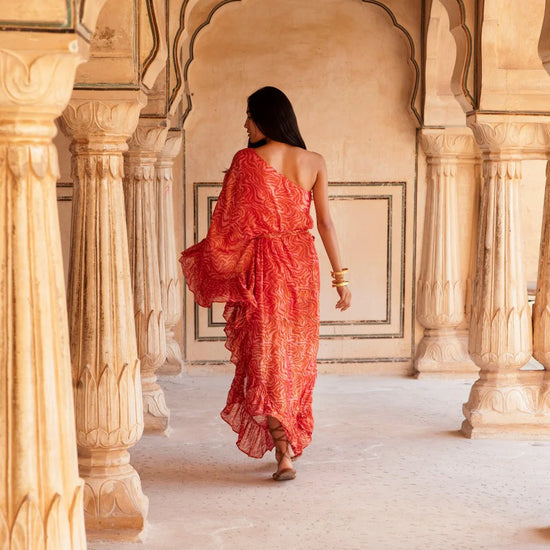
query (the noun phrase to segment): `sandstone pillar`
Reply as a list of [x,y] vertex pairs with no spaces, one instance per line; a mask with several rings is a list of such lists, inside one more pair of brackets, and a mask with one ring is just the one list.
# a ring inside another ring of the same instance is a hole
[[[15,40],[13,35],[1,37],[0,59],[0,225],[3,235],[0,245],[0,313],[2,320],[2,334],[0,338],[0,500],[0,548],[8,550],[45,548],[73,550],[86,548],[82,507],[83,486],[78,474],[68,331],[62,256],[56,202],[57,154],[51,140],[56,133],[54,121],[69,101],[79,57],[75,37],[46,36],[40,39],[30,33]],[[19,51],[10,50],[9,40],[22,47]]]
[[521,230],[519,216],[519,186],[521,179],[521,152],[534,133],[514,122],[485,121],[482,116],[471,115],[468,121],[483,152],[483,185],[479,221],[479,235],[469,341],[469,353],[481,370],[479,379],[472,388],[469,399],[462,409],[466,418],[462,426],[463,433],[469,437],[517,436],[524,432],[536,413],[539,385],[535,374],[518,370],[530,359],[532,349],[531,322],[521,250]]
[[127,148],[126,140],[130,138],[137,125],[140,110],[144,103],[135,93],[74,91],[72,101],[64,112],[63,125],[72,138],[74,192],[72,214],[72,240],[68,287],[68,306],[70,325],[72,367],[75,386],[76,425],[80,473],[85,482],[84,499],[85,520],[88,532],[99,530],[102,537],[110,536],[104,530],[117,530],[116,538],[128,538],[143,529],[149,501],[143,494],[139,476],[130,463],[128,449],[138,441],[143,432],[143,417],[140,366],[137,353],[122,183],[123,167],[123,153]]
[[174,132],[174,136],[170,133],[165,144],[158,157],[156,168],[157,194],[157,216],[158,238],[159,268],[162,308],[164,312],[166,336],[166,348],[167,356],[166,361],[159,372],[163,374],[176,375],[182,371],[183,361],[180,347],[174,336],[174,327],[180,319],[182,312],[182,292],[179,275],[180,271],[176,249],[173,204],[173,165],[182,143],[182,137],[180,132]]
[[129,144],[129,150],[125,155],[125,172],[124,183],[130,264],[134,301],[134,313],[138,351],[141,367],[145,430],[153,432],[163,432],[168,428],[169,414],[163,391],[157,382],[156,371],[164,364],[166,357],[166,337],[160,285],[158,245],[158,236],[156,224],[156,196],[155,165],[157,157],[165,142],[168,127],[159,125],[157,119],[141,119],[139,124]]
[[539,415],[550,415],[550,161],[546,167],[546,184],[544,202],[543,218],[541,234],[540,249],[536,296],[533,308],[533,355],[545,368],[540,394],[539,409]]
[[418,281],[416,307],[418,320],[426,329],[418,348],[414,362],[418,377],[428,374],[444,375],[464,373],[473,374],[479,370],[470,358],[467,348],[467,332],[459,329],[465,320],[465,301],[467,281],[461,268],[459,229],[461,221],[458,215],[457,171],[461,163],[474,162],[476,155],[476,146],[471,131],[466,128],[424,129],[421,136],[422,146],[427,155],[428,175],[424,236],[420,274]]

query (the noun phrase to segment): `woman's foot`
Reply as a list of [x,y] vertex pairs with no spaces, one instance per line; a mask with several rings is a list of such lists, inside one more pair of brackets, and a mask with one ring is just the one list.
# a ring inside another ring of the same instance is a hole
[[294,479],[296,475],[296,471],[292,468],[292,461],[291,448],[282,424],[276,419],[272,417],[268,417],[268,421],[269,429],[276,447],[276,458],[278,466],[277,470],[273,475],[273,479],[277,481],[281,481]]

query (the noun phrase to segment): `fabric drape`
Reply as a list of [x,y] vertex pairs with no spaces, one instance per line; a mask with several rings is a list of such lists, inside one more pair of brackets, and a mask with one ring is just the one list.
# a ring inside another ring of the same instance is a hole
[[226,344],[236,368],[226,405],[221,414],[238,435],[237,446],[249,456],[259,458],[275,446],[268,429],[267,416],[273,416],[281,421],[296,456],[310,443],[313,429],[312,394],[316,376],[316,360],[319,338],[319,265],[312,234],[308,231],[314,226],[310,215],[311,193],[298,186],[265,162],[253,149],[244,149],[236,154],[226,175],[206,238],[183,252],[180,259],[187,282],[198,304],[207,308],[214,302],[226,302],[224,313]]

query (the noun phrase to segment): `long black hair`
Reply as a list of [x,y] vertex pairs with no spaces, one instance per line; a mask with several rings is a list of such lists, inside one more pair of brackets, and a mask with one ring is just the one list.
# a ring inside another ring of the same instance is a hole
[[291,103],[285,94],[280,90],[274,87],[266,86],[256,91],[248,97],[248,109],[249,115],[262,133],[267,137],[273,140],[306,149],[305,143],[300,133],[295,113]]

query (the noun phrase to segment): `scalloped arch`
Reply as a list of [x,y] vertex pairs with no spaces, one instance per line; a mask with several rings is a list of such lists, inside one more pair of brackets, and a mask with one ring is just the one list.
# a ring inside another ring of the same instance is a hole
[[[371,4],[383,9],[390,18],[395,28],[402,34],[408,45],[409,53],[408,63],[410,64],[414,72],[413,81],[414,81],[409,106],[419,125],[422,125],[422,117],[416,106],[416,101],[420,87],[421,75],[420,68],[416,58],[416,53],[413,39],[404,26],[400,24],[392,10],[382,2],[375,0],[360,0],[366,4]],[[182,72],[182,82],[177,83],[171,96],[171,101],[173,101],[179,89],[183,86],[187,102],[187,105],[182,115],[181,124],[183,125],[192,108],[192,102],[190,93],[188,91],[188,75],[189,67],[194,59],[194,48],[196,39],[200,33],[211,21],[215,13],[221,8],[228,4],[243,0],[222,0],[212,8],[206,18],[194,31],[189,42],[189,54]],[[189,0],[187,0],[182,7],[182,19]],[[179,51],[177,39],[175,47]]]

